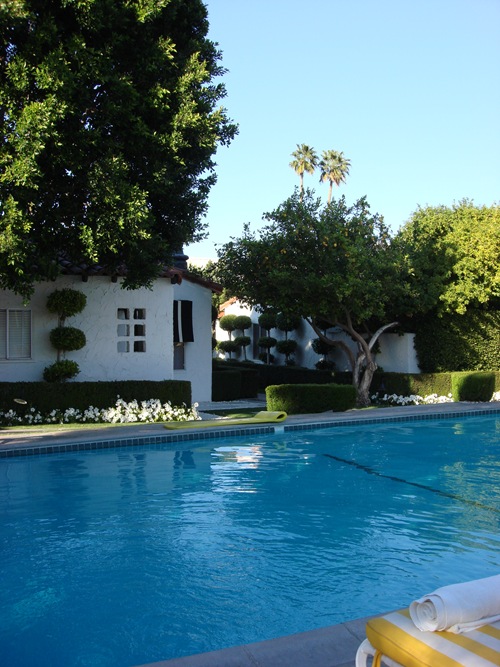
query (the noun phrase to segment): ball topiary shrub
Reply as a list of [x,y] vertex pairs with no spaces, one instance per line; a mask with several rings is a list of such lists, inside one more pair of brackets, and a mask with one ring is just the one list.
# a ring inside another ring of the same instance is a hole
[[238,330],[243,332],[248,329],[252,326],[252,321],[250,317],[245,315],[239,315],[241,316],[236,316],[233,322],[235,330]]
[[266,312],[261,314],[258,318],[259,325],[263,328],[269,333],[271,329],[276,328],[276,315],[270,312]]
[[217,348],[224,353],[228,353],[230,358],[232,358],[232,354],[239,352],[240,348],[239,344],[233,340],[227,340],[223,341],[218,341]]
[[63,351],[72,351],[82,349],[86,344],[86,337],[83,331],[79,329],[71,327],[57,327],[50,332],[50,341],[54,348]]
[[233,314],[228,314],[220,318],[219,323],[220,328],[225,331],[229,333],[231,338],[232,333],[235,329],[234,322],[237,316]]
[[48,297],[46,305],[49,312],[58,315],[58,327],[50,331],[50,340],[53,346],[57,351],[57,359],[56,363],[45,368],[43,378],[49,382],[61,382],[75,377],[79,372],[79,367],[76,362],[63,359],[65,352],[78,350],[85,346],[86,340],[84,332],[76,328],[64,326],[66,318],[77,314],[85,308],[88,298],[81,292],[68,288],[53,291]]
[[77,375],[80,371],[78,364],[74,361],[70,360],[60,360],[45,368],[43,374],[43,379],[48,382],[62,382],[71,379]]
[[76,290],[69,288],[64,288],[59,290],[56,290],[48,296],[46,306],[49,312],[53,314],[56,314],[62,319],[73,316],[79,313],[85,308],[87,301],[86,295]]

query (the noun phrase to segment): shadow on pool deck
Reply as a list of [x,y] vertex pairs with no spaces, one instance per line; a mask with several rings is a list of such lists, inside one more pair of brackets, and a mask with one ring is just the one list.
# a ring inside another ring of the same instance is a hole
[[[365,637],[366,618],[349,621],[336,625],[283,637],[206,653],[150,663],[140,667],[354,667],[357,648]],[[321,423],[340,424],[344,422],[363,421],[375,419],[392,420],[417,418],[424,419],[455,415],[459,417],[468,414],[500,414],[500,403],[446,403],[437,405],[400,407],[366,410],[355,410],[342,413],[325,412],[320,414],[296,415],[290,416],[280,426]],[[70,428],[49,430],[37,429],[0,429],[0,449],[23,449],[35,446],[49,446],[54,443],[113,440],[117,438],[146,438],[166,433],[162,424],[144,424],[81,430]],[[200,404],[200,411],[208,412],[212,409],[226,407],[265,407],[259,400],[242,403],[218,404]],[[196,433],[196,429],[189,429],[190,434]],[[380,616],[388,611],[381,610]]]

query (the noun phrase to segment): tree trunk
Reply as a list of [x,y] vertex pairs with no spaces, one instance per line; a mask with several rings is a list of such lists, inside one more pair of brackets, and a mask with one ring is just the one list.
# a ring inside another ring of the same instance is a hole
[[370,389],[374,373],[378,367],[376,363],[371,359],[367,364],[358,383],[357,390],[357,398],[356,403],[357,407],[367,407],[371,404]]
[[382,333],[396,326],[399,322],[392,322],[382,326],[374,333],[369,342],[358,332],[353,327],[350,314],[346,310],[346,323],[339,322],[338,320],[332,321],[332,326],[336,326],[340,328],[345,332],[357,343],[358,351],[355,358],[350,348],[341,341],[336,341],[329,338],[316,326],[313,320],[309,318],[305,318],[319,337],[329,345],[341,347],[350,361],[352,370],[352,383],[357,392],[357,398],[356,403],[358,407],[367,407],[371,404],[370,393],[370,388],[374,373],[378,367],[372,355],[372,350]]
[[[381,334],[399,323],[394,322],[384,325],[378,329],[368,342],[353,328],[351,319],[349,314],[347,314],[347,325],[339,324],[358,344],[358,352],[353,369],[353,384],[357,392],[356,406],[361,407],[368,407],[371,403],[370,394],[369,392],[374,373],[378,367],[372,355],[372,350],[379,338]],[[363,365],[365,366],[363,371]]]

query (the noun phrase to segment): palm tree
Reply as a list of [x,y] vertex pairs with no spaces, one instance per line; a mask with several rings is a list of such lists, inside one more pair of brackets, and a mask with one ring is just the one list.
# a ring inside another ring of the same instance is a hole
[[297,150],[292,153],[293,160],[289,164],[300,177],[300,200],[302,200],[304,189],[303,182],[304,172],[311,174],[313,174],[315,169],[318,165],[318,158],[315,149],[305,144],[297,145]]
[[350,164],[350,160],[346,158],[342,152],[331,150],[323,151],[319,166],[321,170],[320,182],[329,182],[328,205],[331,201],[333,184],[334,182],[338,187],[342,181],[344,183],[349,172]]

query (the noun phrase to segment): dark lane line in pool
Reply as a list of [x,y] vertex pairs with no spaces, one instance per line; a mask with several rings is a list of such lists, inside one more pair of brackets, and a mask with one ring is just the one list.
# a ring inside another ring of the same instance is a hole
[[457,494],[449,493],[433,487],[390,475],[384,474],[370,467],[352,460],[345,459],[324,452],[324,456],[332,459],[352,466],[369,474],[401,483],[432,492],[432,493],[458,501],[471,506],[497,513],[500,513],[500,509],[486,505],[480,502],[466,498]]

